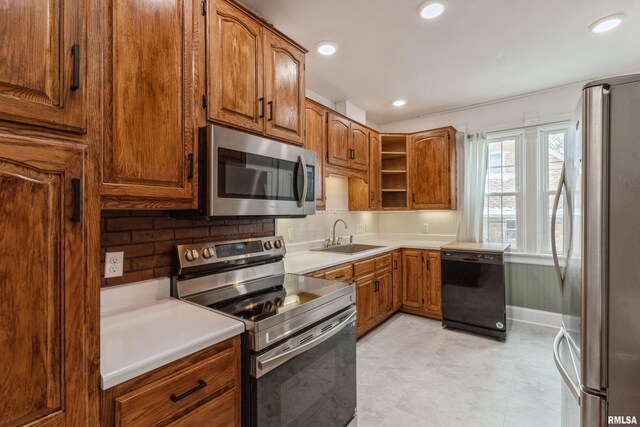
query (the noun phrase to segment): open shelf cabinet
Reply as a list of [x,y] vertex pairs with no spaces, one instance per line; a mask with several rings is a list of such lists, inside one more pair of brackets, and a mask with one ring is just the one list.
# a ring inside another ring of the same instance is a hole
[[404,209],[408,208],[408,182],[407,135],[384,134],[380,136],[381,150],[381,182],[382,204],[382,209]]

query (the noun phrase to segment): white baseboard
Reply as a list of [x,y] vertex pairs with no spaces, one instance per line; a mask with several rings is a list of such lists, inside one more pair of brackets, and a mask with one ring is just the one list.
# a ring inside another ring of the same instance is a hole
[[507,305],[506,309],[507,311],[507,318],[514,321],[538,325],[556,328],[561,327],[562,315],[559,313],[550,312],[515,306]]

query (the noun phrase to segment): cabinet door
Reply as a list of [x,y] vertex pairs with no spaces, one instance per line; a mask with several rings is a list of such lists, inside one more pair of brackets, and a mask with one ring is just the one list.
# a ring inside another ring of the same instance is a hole
[[287,140],[300,145],[304,144],[304,127],[305,123],[304,114],[305,93],[304,72],[305,56],[304,52],[271,31],[264,30],[264,67],[266,110],[266,122],[265,131],[266,135]]
[[369,129],[351,122],[351,147],[352,149],[350,167],[357,170],[367,171],[369,167]]
[[356,332],[358,336],[365,332],[372,324],[375,318],[374,295],[374,288],[375,274],[370,274],[356,279],[356,301],[357,313]]
[[412,135],[410,151],[411,157],[412,209],[449,209],[451,204],[450,193],[451,187],[449,165],[449,132],[443,131],[441,132],[428,132]]
[[235,390],[230,390],[216,398],[200,405],[176,421],[170,423],[167,427],[182,427],[205,426],[226,426],[224,427],[240,426],[240,419],[241,409],[239,400],[239,393]]
[[351,154],[350,139],[350,121],[339,116],[329,112],[328,117],[327,134],[327,159],[328,163],[338,166],[349,166]]
[[421,309],[423,306],[423,258],[423,252],[419,250],[402,250],[403,280],[403,306],[415,309]]
[[395,311],[400,308],[402,304],[402,285],[403,281],[402,272],[402,253],[398,251],[393,253],[392,269],[393,281],[393,285],[392,306]]
[[425,311],[429,314],[437,317],[441,317],[442,313],[441,282],[441,273],[440,252],[428,252],[425,256],[426,263],[427,277],[425,281]]
[[207,79],[209,104],[207,108],[207,118],[262,133],[264,127],[263,120],[266,103],[263,97],[263,76],[262,29],[260,24],[243,11],[225,0],[214,0],[214,10],[207,14],[207,28],[206,55],[209,72]]
[[[86,3],[82,0],[4,0],[0,9],[0,59],[0,118],[8,120],[64,129],[81,130],[85,128],[84,103],[87,48],[84,20]],[[77,44],[78,51],[75,57],[73,46]]]
[[369,211],[369,186],[367,182],[361,178],[352,178],[354,177],[348,179],[348,185],[349,211]]
[[103,207],[116,207],[187,208],[193,205],[193,146],[195,123],[193,117],[194,106],[192,88],[193,79],[192,2],[185,0],[170,2],[142,2],[134,0],[110,0],[107,4],[110,23],[105,52],[105,124],[102,160],[102,185]]
[[[88,377],[93,363],[87,353],[86,330],[97,330],[86,323],[85,312],[92,302],[85,299],[86,275],[86,259],[85,222],[80,211],[74,212],[73,179],[83,183],[84,151],[0,135],[0,253],[4,257],[0,267],[0,352],[2,359],[0,366],[0,393],[3,397],[0,403],[0,425],[56,425],[79,426],[89,425],[90,410]],[[72,220],[74,213],[79,214],[76,222]]]
[[393,304],[393,285],[392,272],[389,268],[376,273],[377,288],[376,292],[377,308],[375,319],[379,319],[387,316],[393,309],[392,302]]
[[315,178],[316,208],[325,208],[325,190],[324,163],[326,155],[326,115],[327,113],[325,109],[307,100],[305,112],[306,123],[305,132],[305,148],[316,152],[316,171]]
[[375,132],[370,132],[370,155],[369,178],[369,183],[370,199],[369,203],[371,209],[382,209],[381,196],[381,147],[379,134]]

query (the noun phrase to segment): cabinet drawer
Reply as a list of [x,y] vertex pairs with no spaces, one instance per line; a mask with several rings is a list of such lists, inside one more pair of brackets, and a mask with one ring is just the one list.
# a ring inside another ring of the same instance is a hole
[[354,263],[354,273],[355,277],[359,277],[366,274],[373,272],[375,269],[375,263],[374,259],[370,259]]
[[325,279],[338,281],[345,282],[351,282],[353,278],[353,270],[351,264],[341,267],[331,270],[325,272]]
[[201,426],[222,427],[239,426],[240,412],[239,393],[235,388],[226,392],[222,395],[200,406],[185,416],[168,425],[171,427],[184,427]]
[[385,254],[387,255],[380,256],[375,258],[375,269],[378,270],[389,267],[391,265],[392,261],[392,254]]
[[178,415],[223,389],[238,386],[237,380],[239,375],[237,347],[233,347],[217,355],[194,366],[135,390],[116,398],[116,424],[120,426],[149,426]]

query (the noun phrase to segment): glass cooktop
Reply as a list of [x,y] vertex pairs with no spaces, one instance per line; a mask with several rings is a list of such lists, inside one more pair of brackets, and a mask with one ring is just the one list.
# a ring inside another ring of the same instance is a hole
[[234,298],[225,300],[208,305],[208,307],[250,322],[258,322],[292,310],[309,303],[323,299],[331,299],[333,294],[353,286],[352,284],[331,281],[293,274],[284,274],[282,278],[282,284],[257,292],[250,293]]

